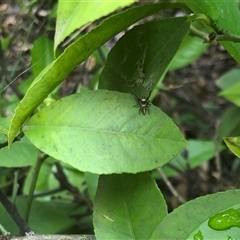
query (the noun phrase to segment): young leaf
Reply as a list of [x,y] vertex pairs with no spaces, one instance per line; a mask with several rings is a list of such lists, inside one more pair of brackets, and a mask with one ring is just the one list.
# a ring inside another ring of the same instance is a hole
[[72,44],[52,63],[45,69],[40,74],[35,80],[16,109],[9,130],[8,137],[9,147],[17,133],[23,124],[35,109],[63,80],[77,65],[83,61],[98,48],[104,43],[119,32],[125,29],[132,24],[141,19],[156,13],[160,10],[167,7],[170,8],[183,7],[186,5],[179,3],[162,3],[156,4],[145,5],[130,9],[110,17],[101,23],[101,24]]
[[224,137],[223,139],[226,144],[231,151],[239,158],[240,158],[240,137]]
[[190,22],[187,17],[175,18],[163,19],[149,22],[135,27],[126,33],[117,43],[110,53],[109,52],[107,63],[100,77],[99,88],[124,92],[141,95],[142,94],[147,95],[155,86],[166,70],[169,64],[176,53],[180,44],[187,33],[190,25]]
[[[228,190],[230,191],[216,193],[195,199],[184,204],[176,209],[166,217],[163,220],[155,230],[153,234],[150,239],[154,240],[157,239],[229,239],[230,235],[232,239],[238,239],[240,235],[240,228],[235,227],[228,230],[222,231],[215,231],[209,222],[209,219],[215,215],[227,209],[232,208],[236,209],[239,208],[240,190]],[[195,237],[202,235],[204,238],[197,238]]]
[[[240,34],[240,29],[235,26],[240,26],[240,16],[239,12],[238,3],[235,1],[220,1],[198,0],[184,0],[184,1],[188,7],[194,11],[194,13],[202,13],[207,15],[218,27],[218,28],[223,30],[223,32],[227,32],[231,34],[239,36]],[[240,44],[229,41],[222,41],[221,43],[224,47],[239,64],[240,62]]]
[[148,173],[141,173],[136,175],[128,174],[104,176],[100,176],[97,194],[95,198],[93,219],[95,231],[97,239],[144,239],[149,239],[153,231],[167,214],[167,207],[164,199],[155,182]]
[[105,16],[121,7],[125,7],[135,2],[135,0],[113,1],[110,3],[107,1],[90,1],[80,0],[72,2],[67,1],[63,0],[60,0],[58,6],[57,21],[56,26],[55,37],[54,50],[56,50],[57,46],[70,34],[77,29],[81,28],[81,27],[90,22],[92,22],[104,16]]
[[123,172],[134,173],[151,170],[163,165],[172,159],[180,150],[186,146],[186,142],[178,128],[161,110],[153,106],[150,107],[150,114],[143,115],[139,113],[139,109],[133,107],[135,103],[134,96],[117,92],[102,90],[84,92],[66,97],[52,104],[40,111],[31,118],[24,127],[23,131],[33,144],[44,152],[57,159],[67,163],[80,170],[100,174],[123,173]]

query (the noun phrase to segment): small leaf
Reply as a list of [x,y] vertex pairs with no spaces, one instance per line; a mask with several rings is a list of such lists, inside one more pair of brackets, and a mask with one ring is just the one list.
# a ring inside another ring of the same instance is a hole
[[222,90],[225,90],[237,83],[239,82],[240,69],[238,68],[234,68],[232,69],[220,76],[220,78],[216,81],[216,85]]
[[[183,157],[183,153],[178,155],[174,159],[170,161],[170,164],[183,172],[187,171],[189,168],[193,169],[201,165],[205,162],[208,161],[215,156],[216,152],[216,147],[212,141],[192,140],[188,140],[188,144],[189,144],[184,151],[187,152],[187,159]],[[163,168],[164,173],[168,176],[168,177],[178,175],[179,173],[172,168],[167,165],[163,166]],[[218,148],[219,153],[220,152],[225,149],[225,146],[221,144]]]
[[176,52],[179,46],[189,29],[190,22],[187,17],[175,18],[163,19],[149,22],[135,27],[126,33],[117,43],[110,53],[109,53],[106,65],[100,77],[99,88],[124,92],[141,95],[142,94],[147,95],[155,86],[161,77],[165,72]]
[[93,217],[95,232],[97,239],[149,239],[153,231],[167,214],[167,207],[163,196],[159,190],[155,182],[148,173],[141,173],[136,175],[128,174],[104,176],[100,176],[98,189],[94,205],[94,215]]
[[209,227],[208,222],[210,218],[216,214],[229,208],[239,208],[240,190],[230,190],[225,192],[221,192],[197,198],[182,205],[166,216],[156,229],[150,239],[152,240],[159,239],[198,239],[193,237],[201,231],[201,235],[205,237],[202,239],[217,239],[226,240],[229,235],[234,239],[238,239],[240,235],[240,228],[232,228],[228,230],[224,231],[216,231]]
[[52,104],[40,111],[31,118],[24,127],[23,131],[33,144],[44,152],[57,159],[67,163],[80,170],[99,174],[120,173],[125,172],[134,173],[151,170],[163,165],[175,156],[180,150],[186,146],[186,141],[175,124],[158,108],[151,106],[150,115],[145,115],[139,114],[139,110],[133,107],[135,103],[134,96],[127,94],[102,90],[84,92],[66,97]]
[[[224,111],[221,117],[221,120],[219,128],[219,136],[222,137],[234,135],[240,135],[240,117],[239,119],[240,113],[240,108],[236,106],[234,106]],[[230,123],[232,124],[229,124]]]
[[221,92],[220,92],[219,96],[221,96],[225,98],[229,101],[233,103],[234,104],[239,107],[240,105],[240,93],[239,95],[240,89],[240,84],[239,82],[235,84],[233,84],[233,85],[226,89]]
[[240,137],[224,137],[223,139],[226,144],[231,151],[239,158],[240,158]]

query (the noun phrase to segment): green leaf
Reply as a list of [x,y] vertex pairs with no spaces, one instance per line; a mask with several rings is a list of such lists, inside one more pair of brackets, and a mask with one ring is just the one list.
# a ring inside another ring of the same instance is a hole
[[234,68],[225,73],[221,76],[220,77],[216,82],[216,84],[220,89],[225,90],[237,83],[239,82],[240,69],[238,68]]
[[166,216],[156,229],[150,239],[154,240],[157,239],[199,239],[193,237],[199,235],[199,230],[204,238],[201,239],[217,239],[226,240],[230,235],[232,239],[238,239],[240,235],[240,228],[232,228],[228,230],[222,231],[217,231],[209,227],[209,219],[216,214],[229,208],[239,208],[240,190],[230,190],[225,192],[221,192],[197,198],[182,205]]
[[213,17],[211,18],[216,21],[219,17],[219,13],[217,7],[215,6],[216,2],[220,2],[215,0],[210,1],[206,0],[184,0],[184,1],[189,8],[196,13],[202,13],[208,15],[209,17]]
[[135,175],[128,174],[104,176],[100,176],[98,189],[94,205],[94,213],[93,217],[95,232],[97,239],[149,239],[153,231],[167,214],[167,207],[163,196],[159,190],[155,182],[148,173],[142,173]]
[[155,86],[167,68],[173,57],[177,51],[179,46],[189,29],[190,23],[187,17],[175,18],[163,19],[149,22],[135,27],[126,33],[117,43],[110,53],[109,53],[106,65],[100,77],[99,88],[133,93],[139,94],[148,94]]
[[239,95],[240,89],[240,82],[239,82],[235,84],[225,90],[221,91],[219,95],[220,96],[224,97],[225,98],[229,101],[238,106],[240,106],[240,93]]
[[88,194],[91,200],[93,201],[96,194],[98,183],[99,175],[88,172],[83,173],[85,174],[86,184],[87,182],[87,188]]
[[174,70],[182,68],[190,64],[191,63],[203,54],[205,50],[209,47],[209,44],[203,43],[202,39],[188,35],[186,35],[181,44],[171,63],[169,67],[169,70]]
[[7,147],[1,148],[0,151],[0,166],[3,167],[23,167],[30,166],[34,165],[37,159],[38,153],[39,152],[37,148],[30,143],[29,140],[24,137],[19,141],[13,143],[11,149]]
[[[185,0],[186,5],[196,13],[203,13],[210,17],[216,24],[217,25],[219,29],[223,29],[223,31],[227,31],[228,33],[240,36],[240,28],[236,27],[240,25],[240,15],[238,6],[236,1],[226,1],[210,0],[212,1],[206,0]],[[239,43],[235,43],[228,41],[223,41],[221,42],[220,42],[224,47],[239,64],[240,62],[240,45]]]
[[45,36],[42,36],[35,41],[31,52],[32,62],[32,70],[34,77],[37,77],[45,67],[47,67],[50,63],[54,61],[53,48],[53,42]]
[[23,128],[25,134],[35,146],[56,159],[63,161],[80,170],[100,174],[121,173],[123,172],[134,173],[151,170],[163,165],[176,156],[179,151],[186,146],[186,141],[175,124],[158,108],[151,106],[151,115],[145,115],[140,114],[138,109],[133,107],[135,103],[134,96],[117,92],[102,90],[84,92],[64,98],[52,104],[40,111],[31,118]]
[[77,65],[83,61],[98,48],[104,43],[119,32],[125,29],[132,24],[141,19],[156,13],[160,10],[166,8],[166,7],[171,8],[184,7],[184,5],[180,3],[162,3],[160,4],[153,4],[136,7],[110,17],[104,21],[98,26],[72,44],[52,63],[40,73],[31,86],[24,97],[21,101],[16,109],[9,129],[8,138],[9,145],[10,145],[23,124],[31,114],[37,107],[63,80]]
[[239,158],[240,158],[240,137],[224,137],[223,139],[226,144],[231,151]]
[[58,6],[57,19],[55,37],[54,50],[56,50],[57,46],[68,36],[77,29],[81,28],[81,27],[90,22],[93,22],[98,19],[109,14],[109,13],[113,12],[119,8],[125,7],[135,2],[135,0],[115,1],[110,2],[106,1],[91,1],[79,0],[71,2],[64,0],[60,0]]
[[234,106],[226,110],[222,115],[221,120],[219,128],[219,136],[222,137],[234,135],[240,135],[240,117],[239,119],[240,113],[240,108],[235,106]]
[[[216,152],[216,146],[215,146],[213,141],[192,140],[188,140],[189,145],[187,147],[184,151],[187,152],[187,159],[183,158],[184,153],[182,154],[177,155],[174,159],[170,161],[170,164],[174,166],[183,172],[187,171],[189,168],[193,169],[201,165],[205,162],[208,161],[215,156]],[[174,176],[178,174],[176,171],[166,165],[162,167],[164,172],[167,176]],[[218,151],[220,152],[225,149],[225,146],[221,145],[220,144]]]

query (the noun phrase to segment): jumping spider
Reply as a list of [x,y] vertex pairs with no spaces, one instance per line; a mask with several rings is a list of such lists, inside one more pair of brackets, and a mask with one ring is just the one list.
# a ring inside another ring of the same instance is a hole
[[141,112],[144,116],[145,115],[147,111],[149,115],[150,114],[150,110],[149,108],[151,105],[149,98],[150,98],[151,92],[150,92],[147,98],[145,97],[144,97],[139,98],[135,93],[135,97],[137,105],[135,105],[135,107],[139,107],[139,115]]

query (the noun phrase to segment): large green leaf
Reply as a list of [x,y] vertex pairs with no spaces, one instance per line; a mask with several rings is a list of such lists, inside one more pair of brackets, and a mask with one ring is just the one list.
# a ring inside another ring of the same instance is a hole
[[93,217],[95,232],[97,239],[112,239],[110,240],[119,239],[149,239],[153,231],[167,214],[167,207],[164,199],[155,182],[148,173],[141,173],[136,175],[128,174],[104,176],[100,176],[98,189],[94,205],[94,215]]
[[[209,219],[217,214],[230,208],[236,209],[239,208],[240,198],[240,190],[228,190],[230,191],[216,193],[195,199],[184,204],[176,209],[166,217],[163,220],[156,229],[150,239],[154,240],[157,239],[182,239],[180,240],[189,239],[217,239],[221,240],[232,239],[239,239],[240,233],[240,228],[233,227],[233,228],[223,231],[217,231],[213,229],[214,225],[209,223]],[[223,221],[222,225],[223,229],[225,224]],[[231,219],[231,216],[229,216],[229,220]],[[203,238],[196,238],[201,236]]]
[[137,21],[143,18],[156,13],[160,10],[165,8],[184,7],[185,5],[178,3],[162,3],[160,4],[153,4],[136,7],[110,17],[101,23],[101,24],[72,44],[51,64],[39,74],[16,109],[10,127],[8,137],[9,145],[10,145],[23,124],[39,104],[46,98],[49,93],[53,91],[74,68],[83,61],[105,42],[118,33]]
[[172,159],[180,150],[186,146],[186,141],[175,124],[158,108],[151,106],[151,115],[140,115],[138,109],[134,108],[135,101],[134,96],[122,93],[102,90],[84,92],[64,98],[54,103],[40,111],[31,118],[24,127],[23,131],[33,144],[44,152],[57,159],[67,163],[80,170],[101,174],[121,173],[123,172],[134,173],[151,170],[163,165]]
[[126,33],[117,43],[108,55],[108,59],[105,67],[100,77],[99,88],[103,88],[111,90],[115,90],[123,92],[137,93],[139,95],[143,94],[146,95],[153,89],[166,70],[169,64],[176,53],[180,44],[187,33],[190,25],[189,17],[181,17],[175,18],[163,19],[149,22],[135,27]]
[[[228,33],[240,36],[240,28],[235,26],[240,26],[240,15],[238,6],[237,1],[228,1],[210,0],[212,1],[206,0],[184,0],[184,1],[188,6],[190,8],[195,12],[193,13],[203,13],[210,17],[212,21],[214,21],[218,27],[219,29],[223,29],[223,31],[227,31]],[[240,62],[240,44],[228,41],[223,41],[225,42],[221,42],[221,43],[224,47],[232,56],[239,64]]]
[[56,49],[59,44],[70,34],[77,29],[80,28],[86,24],[94,21],[101,17],[105,16],[121,7],[125,7],[135,2],[135,0],[115,1],[110,2],[108,1],[97,1],[75,0],[73,3],[72,1],[60,0],[58,6],[58,10],[56,27],[55,38],[54,49]]

